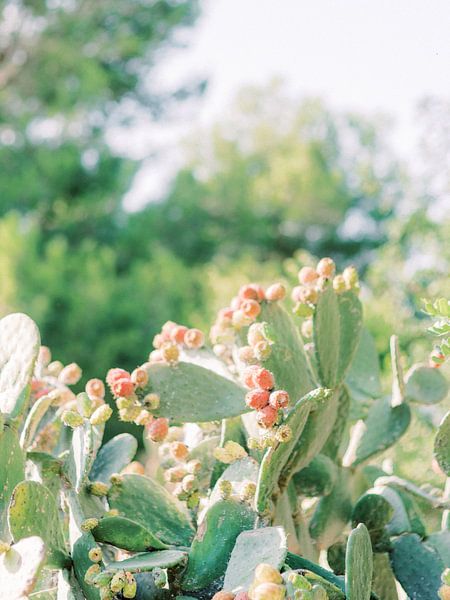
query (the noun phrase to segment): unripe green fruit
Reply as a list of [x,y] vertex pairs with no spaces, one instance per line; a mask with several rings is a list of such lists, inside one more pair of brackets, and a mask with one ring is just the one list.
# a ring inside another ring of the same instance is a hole
[[333,280],[333,288],[335,292],[339,294],[345,292],[347,288],[346,283],[343,276],[341,275],[336,275]]
[[89,585],[93,585],[94,583],[95,576],[97,576],[100,572],[100,565],[96,564],[94,564],[89,567],[86,572],[84,578],[85,582]]
[[256,583],[260,584],[263,583],[270,583],[281,584],[283,581],[282,577],[278,570],[271,565],[266,563],[260,563],[256,568],[254,578]]
[[160,398],[158,394],[154,393],[150,393],[145,396],[143,401],[145,406],[150,410],[155,410],[159,408],[160,402]]
[[230,481],[224,479],[219,481],[218,486],[219,491],[221,495],[224,499],[229,498],[232,492],[232,485]]
[[75,428],[79,427],[83,425],[84,421],[83,417],[77,412],[72,410],[67,410],[62,413],[61,418],[62,422],[67,426],[72,427],[70,428]]
[[128,398],[123,396],[116,399],[116,405],[119,410],[122,410],[127,409],[132,407],[133,403],[134,402],[132,398]]
[[275,433],[275,436],[278,442],[282,443],[290,441],[292,438],[292,432],[291,428],[287,425],[280,425],[277,429]]
[[103,557],[102,552],[102,551],[99,547],[95,547],[90,550],[88,554],[90,560],[93,562],[97,563],[101,561]]
[[122,590],[122,594],[124,598],[134,598],[136,595],[137,587],[135,579],[131,573],[126,573],[126,581],[124,585]]
[[311,583],[303,576],[295,572],[291,572],[288,576],[288,580],[292,585],[295,588],[299,590],[304,590],[308,591],[312,589]]
[[114,596],[113,592],[107,587],[101,587],[99,591],[100,595],[100,600],[112,600]]
[[254,600],[282,600],[285,598],[286,590],[282,585],[278,585],[274,583],[262,583],[255,588],[252,596]]
[[328,595],[326,591],[322,586],[318,585],[314,585],[312,589],[312,592],[313,600],[328,600]]
[[123,482],[123,476],[118,473],[113,473],[110,477],[110,481],[112,485],[121,485]]
[[244,484],[241,494],[242,499],[248,501],[253,499],[256,493],[256,484],[253,482],[249,481]]
[[89,493],[95,496],[102,497],[106,496],[108,492],[109,488],[109,486],[102,482],[98,481],[91,483],[88,487],[88,489]]
[[110,583],[110,588],[112,592],[116,593],[121,592],[126,582],[126,578],[125,573],[124,571],[117,571],[113,576]]
[[445,585],[450,585],[450,568],[446,568],[441,575],[441,579],[442,583],[447,584]]
[[107,404],[103,404],[97,408],[94,412],[90,418],[90,423],[93,425],[100,425],[104,423],[111,417],[112,413],[112,408]]
[[89,518],[84,521],[83,521],[81,525],[81,529],[86,532],[90,531],[99,525],[99,520],[96,518]]
[[186,501],[187,508],[191,509],[196,509],[198,506],[200,502],[200,494],[197,492],[195,492],[191,494],[190,495]]
[[0,540],[0,555],[1,555],[8,552],[11,548],[10,544],[6,542]]
[[[94,577],[93,578],[93,585],[96,587],[103,588],[106,586],[109,586],[111,580],[114,574],[108,571],[102,571]],[[110,591],[108,587],[108,591]]]

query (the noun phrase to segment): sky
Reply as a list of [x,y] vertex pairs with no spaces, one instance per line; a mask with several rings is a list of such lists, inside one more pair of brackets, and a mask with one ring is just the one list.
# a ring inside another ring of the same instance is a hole
[[[136,156],[145,160],[125,204],[132,209],[161,196],[170,178],[182,161],[182,155],[177,151],[179,139],[197,127],[214,122],[226,111],[238,90],[247,84],[264,84],[274,77],[283,77],[288,90],[299,97],[321,96],[331,107],[361,111],[366,114],[382,112],[394,116],[396,126],[392,133],[392,144],[408,159],[416,141],[415,112],[418,101],[425,96],[436,96],[450,99],[450,0],[205,0],[202,14],[195,27],[188,32],[189,47],[169,52],[154,74],[162,88],[167,87],[192,76],[206,76],[209,81],[207,92],[182,123],[162,123],[153,128],[143,129],[133,138]],[[154,160],[155,149],[159,152],[158,160]]]

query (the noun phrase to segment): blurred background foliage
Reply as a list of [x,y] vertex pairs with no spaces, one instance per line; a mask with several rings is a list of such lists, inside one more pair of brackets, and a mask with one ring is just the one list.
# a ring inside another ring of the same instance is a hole
[[110,366],[132,367],[146,359],[153,335],[170,317],[189,325],[205,327],[216,309],[227,302],[234,289],[249,278],[267,282],[280,278],[290,280],[298,266],[312,260],[312,256],[332,255],[340,267],[352,262],[361,269],[367,319],[385,367],[390,333],[398,333],[409,362],[426,357],[433,341],[424,337],[425,323],[420,298],[450,294],[448,271],[450,259],[449,170],[445,168],[450,146],[450,134],[442,123],[450,123],[450,106],[434,98],[424,101],[417,112],[424,134],[418,169],[405,166],[389,145],[390,120],[332,110],[318,98],[292,100],[277,80],[264,87],[243,89],[227,116],[208,130],[194,131],[184,145],[184,162],[161,202],[152,202],[131,213],[124,210],[122,200],[131,187],[140,162],[116,151],[107,141],[110,130],[126,132],[142,119],[163,120],[205,89],[204,80],[188,80],[177,89],[159,89],[152,75],[164,50],[181,43],[183,33],[194,23],[200,8],[194,0],[51,0],[6,0],[2,5],[0,35],[0,314],[22,310],[38,321],[44,341],[59,360],[79,362],[86,377],[103,376]]

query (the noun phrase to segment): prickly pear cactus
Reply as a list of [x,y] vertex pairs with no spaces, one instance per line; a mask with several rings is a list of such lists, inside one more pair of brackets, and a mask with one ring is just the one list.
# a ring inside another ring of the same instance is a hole
[[[357,272],[352,266],[337,274],[333,260],[324,257],[316,266],[303,266],[289,298],[284,283],[244,285],[217,316],[209,334],[170,321],[164,324],[143,362],[132,372],[115,366],[80,389],[81,368],[74,363],[64,365],[40,345],[37,327],[26,315],[11,315],[0,321],[0,597],[22,600],[27,597],[45,600],[194,600],[353,600],[398,599],[397,589],[418,600],[448,596],[450,484],[442,481],[441,489],[421,487],[385,470],[384,453],[401,439],[415,414],[422,416],[423,404],[439,425],[435,433],[434,468],[450,477],[450,421],[443,408],[449,387],[440,368],[447,352],[448,302],[426,303],[426,310],[436,321],[430,332],[440,337],[440,355],[433,354],[429,363],[413,365],[400,353],[397,338],[392,337],[392,388],[385,389],[373,340],[364,325]],[[127,432],[105,441],[105,423],[111,418],[141,427],[142,443]],[[441,516],[442,530],[430,532],[424,523],[437,522]],[[422,519],[421,507],[434,512],[433,519]],[[327,558],[330,569],[318,564],[320,553]]]

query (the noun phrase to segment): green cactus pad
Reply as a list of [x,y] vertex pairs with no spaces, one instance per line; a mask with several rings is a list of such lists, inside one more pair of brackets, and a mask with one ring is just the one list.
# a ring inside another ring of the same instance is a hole
[[346,440],[346,434],[350,420],[349,416],[351,407],[351,401],[350,396],[347,390],[347,386],[341,386],[337,402],[337,414],[331,431],[326,441],[321,450],[321,453],[331,459],[336,463],[341,463],[344,450],[343,445]]
[[189,554],[188,564],[181,585],[182,589],[187,591],[200,590],[225,574],[226,567],[237,538],[240,533],[253,527],[256,515],[247,505],[230,499],[217,502],[211,506],[200,524]]
[[434,368],[423,365],[416,365],[408,371],[405,377],[405,394],[408,401],[431,405],[438,403],[445,399],[448,393],[448,382],[439,369]]
[[328,495],[332,490],[336,481],[338,469],[335,463],[329,458],[322,454],[318,454],[310,463],[307,467],[294,475],[293,480],[298,495],[308,496],[306,497],[323,496]]
[[265,528],[242,532],[237,539],[228,564],[223,585],[223,590],[235,593],[239,591],[248,590],[254,578],[254,572],[259,563],[264,563],[269,564],[277,569],[281,569],[287,554],[287,541],[285,531],[280,527],[269,527]]
[[439,465],[448,477],[450,477],[450,410],[444,417],[439,426],[434,443],[434,455]]
[[114,437],[101,447],[95,459],[89,474],[90,481],[100,481],[104,483],[109,483],[110,476],[114,473],[118,473],[130,463],[136,454],[137,448],[137,441],[135,437],[128,433],[123,433]]
[[264,367],[271,371],[274,375],[277,389],[283,389],[287,391],[293,404],[315,387],[307,362],[306,356],[298,330],[290,316],[279,303],[262,303],[260,316],[258,320],[267,323],[267,333],[273,345],[270,357],[264,361]]
[[10,600],[20,600],[27,597],[33,591],[38,579],[41,569],[44,565],[45,561],[45,544],[41,538],[35,536],[23,539],[13,546],[10,551],[0,555],[0,573],[1,597]]
[[[277,444],[269,448],[265,454],[260,469],[256,498],[256,509],[261,513],[266,510],[271,496],[277,488],[283,470],[296,451],[296,447],[306,424],[310,411],[328,402],[331,394],[330,390],[319,388],[307,394],[297,402],[295,406],[291,408],[284,422],[285,425],[289,426],[292,432],[292,436],[289,441]],[[284,488],[288,484],[293,471],[288,472],[284,474]]]
[[357,446],[355,452],[355,457],[353,461],[352,466],[360,464],[370,458],[387,449],[397,442],[406,431],[409,425],[411,418],[411,412],[409,406],[404,403],[394,407],[391,406],[389,399],[383,398],[376,401],[370,409],[365,423],[366,429]]
[[91,425],[89,421],[85,420],[82,426],[73,429],[70,451],[67,462],[66,471],[69,479],[74,487],[75,491],[78,493],[86,483],[98,450],[101,444],[104,429],[104,425],[96,426]]
[[375,553],[373,556],[373,566],[372,591],[382,600],[398,600],[398,596],[395,578],[391,567],[388,554],[384,553]]
[[450,530],[444,530],[432,534],[427,537],[426,543],[431,546],[436,550],[440,557],[446,568],[450,568]]
[[378,493],[372,493],[369,489],[365,494],[360,497],[353,508],[352,517],[352,526],[355,527],[360,523],[364,523],[368,530],[372,541],[372,545],[379,543],[385,536],[385,527],[391,520],[394,514],[394,509],[387,499]]
[[399,535],[403,533],[416,533],[421,537],[425,537],[425,528],[421,519],[414,501],[407,493],[399,489],[394,489],[388,486],[376,486],[370,491],[374,494],[380,494],[391,506],[393,510],[392,517],[385,527],[391,536]]
[[339,295],[334,291],[331,284],[320,294],[313,317],[314,325],[314,342],[319,368],[320,379],[323,385],[334,389],[343,381],[359,343],[362,321],[362,306],[357,296],[351,291],[345,292]]
[[143,552],[152,548],[161,549],[165,549],[169,547],[157,538],[145,527],[131,519],[119,516],[113,517],[105,517],[100,520],[99,524],[92,532],[96,540],[128,551],[139,552]]
[[111,508],[118,509],[121,515],[136,522],[149,531],[164,544],[183,545],[189,545],[193,535],[193,529],[187,517],[178,507],[172,495],[156,481],[141,475],[125,474],[121,483],[112,485],[108,493],[108,501]]
[[376,348],[375,343],[372,336],[367,329],[363,327],[361,332],[361,336],[356,350],[345,380],[352,398],[357,401],[363,402],[369,399],[376,399],[380,397],[382,393],[380,377],[380,370],[378,354]]
[[157,393],[160,397],[160,405],[158,409],[153,411],[155,415],[185,422],[209,422],[239,415],[249,410],[245,403],[245,389],[228,379],[223,377],[208,369],[191,363],[181,362],[174,365],[155,363],[147,367],[150,384],[139,394],[141,398],[150,392]]
[[44,540],[47,550],[47,564],[52,568],[60,568],[70,565],[70,560],[66,552],[58,509],[53,494],[43,485],[34,481],[23,481],[15,487],[8,510],[8,523],[14,542],[32,536],[38,536]]
[[393,540],[393,546],[390,555],[391,565],[397,579],[411,600],[430,600],[438,597],[437,593],[441,583],[440,577],[443,570],[444,566],[437,552],[430,546],[422,542],[417,534],[405,534]]
[[80,535],[74,544],[72,549],[73,571],[78,583],[82,590],[84,595],[87,600],[100,600],[100,594],[98,589],[85,582],[85,575],[87,571],[94,563],[89,558],[89,551],[98,546],[90,532],[85,532]]
[[350,533],[347,544],[346,557],[345,589],[347,600],[370,600],[373,568],[372,548],[369,533],[365,525],[361,523],[354,529]]
[[217,462],[214,456],[214,449],[220,445],[220,436],[212,436],[202,440],[194,447],[189,451],[189,460],[199,460],[201,464],[201,469],[196,475],[200,485],[206,487],[210,487],[211,473]]
[[54,398],[50,395],[45,395],[41,397],[34,403],[27,416],[21,433],[20,440],[21,447],[26,451],[31,443],[41,421],[47,411],[53,402]]
[[17,484],[25,478],[25,459],[24,454],[20,446],[17,432],[9,426],[5,426],[3,430],[0,430],[0,540],[9,541],[10,537],[7,521],[7,507],[14,489]]
[[30,382],[40,345],[40,338],[39,331],[34,321],[26,315],[19,313],[15,313],[7,316],[0,320],[0,412],[8,414],[13,418],[19,416],[26,407],[30,391]]
[[57,596],[57,600],[84,600],[84,597],[80,587],[72,571],[62,570],[58,570]]
[[176,550],[161,550],[163,551],[146,552],[121,561],[110,562],[106,568],[110,571],[114,571],[124,569],[131,572],[144,571],[150,571],[156,568],[161,568],[165,569],[174,567],[182,564],[187,561],[187,554],[188,553]]
[[350,495],[350,485],[349,472],[345,469],[340,469],[337,478],[336,483],[332,491],[329,495],[322,498],[318,503],[309,526],[311,536],[316,542],[318,549],[326,549],[337,541],[346,525],[350,520],[352,512],[352,505]]

